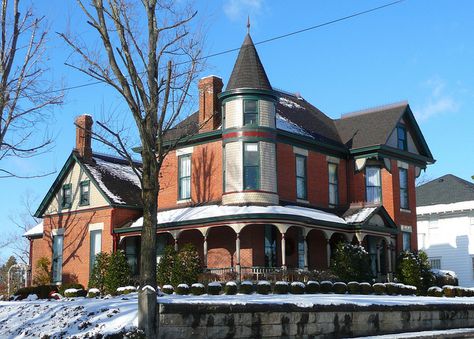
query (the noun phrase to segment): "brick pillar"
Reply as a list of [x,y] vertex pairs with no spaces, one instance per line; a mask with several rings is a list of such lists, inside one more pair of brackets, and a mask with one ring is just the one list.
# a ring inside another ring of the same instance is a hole
[[208,76],[200,80],[198,85],[199,93],[199,118],[200,132],[208,132],[217,129],[221,123],[221,112],[217,95],[222,92],[223,83],[221,78],[214,76]]
[[92,156],[91,138],[93,121],[92,117],[89,115],[82,115],[77,117],[75,121],[76,129],[76,140],[75,149],[84,160],[91,160]]

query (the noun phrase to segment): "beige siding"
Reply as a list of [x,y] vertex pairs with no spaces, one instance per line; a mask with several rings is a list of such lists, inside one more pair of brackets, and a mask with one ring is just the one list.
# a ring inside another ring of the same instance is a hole
[[243,115],[243,102],[240,98],[235,100],[229,101],[225,104],[225,129],[232,128],[242,127],[243,118],[242,113]]
[[255,192],[239,192],[223,195],[222,202],[224,205],[229,204],[267,204],[278,205],[279,201],[278,195],[273,193]]
[[[420,154],[415,144],[410,132],[407,130],[407,144],[408,152],[416,154]],[[387,142],[387,145],[396,148],[398,147],[397,142],[397,129],[395,128],[392,132]]]
[[275,106],[273,102],[261,100],[259,102],[259,125],[262,126],[271,128],[275,128]]
[[263,142],[259,142],[260,158],[260,169],[261,167],[260,176],[260,186],[261,190],[269,192],[277,192],[276,157],[275,143]]
[[[93,182],[81,168],[79,164],[76,162],[63,181],[60,185],[60,188],[46,209],[45,215],[58,213],[59,212],[66,212],[93,208],[107,206],[109,205]],[[80,181],[90,180],[90,204],[85,206],[79,206],[80,192]],[[64,209],[61,207],[62,197],[62,186],[65,184],[72,184],[72,203],[70,209]]]
[[242,158],[243,152],[242,148],[243,146],[242,142],[234,142],[226,144],[225,149],[225,171],[226,175],[225,182],[225,192],[240,191],[243,189],[243,160]]

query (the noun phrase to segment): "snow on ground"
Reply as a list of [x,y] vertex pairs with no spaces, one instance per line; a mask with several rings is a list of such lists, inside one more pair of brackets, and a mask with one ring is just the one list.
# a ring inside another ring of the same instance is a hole
[[[0,338],[41,337],[48,334],[51,338],[70,337],[89,337],[99,334],[111,334],[135,328],[137,324],[137,310],[138,296],[135,292],[124,296],[112,297],[103,299],[75,298],[49,301],[45,300],[0,302]],[[447,298],[400,296],[346,295],[327,294],[303,295],[254,295],[184,296],[174,295],[157,298],[160,303],[219,304],[237,305],[256,304],[292,304],[302,307],[311,307],[315,305],[332,305],[353,304],[363,306],[374,305],[403,305],[414,304],[418,305],[435,304],[474,304],[474,298]]]
[[459,338],[463,337],[467,338],[468,336],[471,337],[474,335],[474,328],[459,328],[461,329],[441,330],[428,331],[412,332],[408,332],[397,334],[393,334],[374,336],[359,337],[359,338],[370,339],[394,339],[417,338]]

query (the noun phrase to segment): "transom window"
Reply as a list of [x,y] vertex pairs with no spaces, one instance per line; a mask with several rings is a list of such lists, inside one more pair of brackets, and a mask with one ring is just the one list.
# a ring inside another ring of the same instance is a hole
[[298,155],[296,155],[296,184],[297,198],[300,199],[307,199],[307,170],[306,168],[307,164],[307,160],[306,156]]
[[80,205],[89,205],[90,203],[90,181],[82,181],[80,184]]
[[328,165],[329,179],[329,205],[333,206],[339,204],[338,187],[338,165],[333,163],[329,163]]
[[402,150],[407,150],[407,134],[405,126],[401,125],[398,125],[397,128],[397,138],[398,142],[397,143],[397,147]]
[[62,188],[62,207],[65,208],[69,208],[71,207],[72,199],[72,185],[70,184],[64,184]]
[[400,193],[400,208],[404,209],[408,209],[409,207],[408,194],[408,174],[407,169],[401,168],[399,168],[399,173]]
[[258,116],[257,104],[257,100],[244,100],[244,113],[243,111],[244,120],[243,122],[244,126],[249,125],[256,125],[258,124],[257,120]]
[[244,143],[243,164],[243,180],[244,190],[252,190],[259,189],[259,162],[260,160],[258,143]]
[[178,156],[179,186],[178,190],[179,192],[179,200],[190,199],[191,197],[191,157],[190,153],[185,155]]
[[380,168],[375,166],[366,166],[366,196],[367,202],[376,203],[380,203],[382,199],[381,184],[380,172]]

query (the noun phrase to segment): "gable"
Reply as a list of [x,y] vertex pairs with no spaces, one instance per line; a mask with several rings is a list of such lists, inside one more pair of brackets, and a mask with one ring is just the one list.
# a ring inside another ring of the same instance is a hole
[[[414,154],[421,154],[421,153],[418,147],[415,142],[413,135],[412,129],[409,122],[406,121],[406,119],[402,118],[399,123],[400,124],[404,126],[405,126],[407,134],[407,151]],[[391,147],[398,148],[398,138],[397,125],[393,130],[387,141],[386,145]]]

